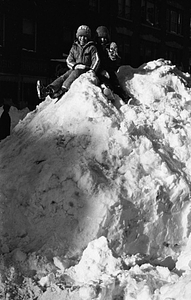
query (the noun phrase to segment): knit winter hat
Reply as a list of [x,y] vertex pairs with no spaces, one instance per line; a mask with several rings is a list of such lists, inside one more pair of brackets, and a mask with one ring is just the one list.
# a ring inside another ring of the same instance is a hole
[[109,32],[107,28],[108,27],[102,26],[100,26],[96,29],[97,37],[103,38],[107,38],[109,41],[110,37]]
[[84,36],[88,37],[89,40],[91,37],[91,31],[89,27],[85,25],[81,25],[77,30],[76,35],[77,39],[79,36]]

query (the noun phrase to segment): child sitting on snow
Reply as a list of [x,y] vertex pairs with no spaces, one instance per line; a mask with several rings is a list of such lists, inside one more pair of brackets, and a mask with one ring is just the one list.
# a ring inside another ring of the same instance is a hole
[[110,57],[111,63],[111,67],[113,70],[113,71],[117,72],[117,71],[121,64],[121,58],[118,53],[118,47],[116,43],[115,42],[111,42],[109,46],[109,48],[107,48],[109,59]]
[[44,87],[42,83],[38,80],[37,83],[37,92],[39,99],[43,99],[48,95],[52,98],[56,98],[62,95],[67,92],[74,80],[78,78],[81,74],[87,72],[88,70],[92,70],[96,72],[99,66],[100,62],[97,50],[94,44],[91,40],[91,31],[89,27],[85,25],[81,25],[77,30],[76,35],[77,40],[73,44],[66,60],[69,69],[66,73],[62,75],[46,87]]
[[109,89],[116,94],[123,100],[124,100],[126,103],[129,98],[123,90],[120,85],[117,77],[116,72],[120,65],[120,58],[118,54],[117,46],[115,42],[110,43],[110,36],[107,27],[103,26],[99,26],[96,30],[95,43],[98,50],[98,52],[100,59],[100,66],[98,70],[98,77],[99,79],[101,84],[103,84]]

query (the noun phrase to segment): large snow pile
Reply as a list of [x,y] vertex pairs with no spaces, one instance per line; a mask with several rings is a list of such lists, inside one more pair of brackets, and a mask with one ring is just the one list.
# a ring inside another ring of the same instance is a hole
[[57,102],[48,98],[22,120],[14,129],[10,137],[1,142],[0,213],[1,287],[2,299],[36,299],[40,300],[59,299],[100,299],[182,300],[191,299],[191,205],[190,196],[191,174],[191,86],[189,74],[182,73],[168,61],[160,59],[143,65],[136,70],[128,66],[122,66],[117,74],[121,84],[132,97],[130,103],[117,108],[103,95],[96,78],[92,71],[80,76],[73,84],[70,90]]

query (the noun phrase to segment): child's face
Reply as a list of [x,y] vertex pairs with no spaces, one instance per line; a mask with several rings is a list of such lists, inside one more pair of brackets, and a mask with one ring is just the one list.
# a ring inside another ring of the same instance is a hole
[[78,38],[79,43],[82,47],[83,46],[88,42],[88,37],[83,35],[80,35]]
[[112,55],[116,55],[118,51],[117,50],[116,48],[110,47],[110,50],[109,50]]
[[98,40],[99,44],[103,46],[107,44],[108,40],[106,37],[99,37]]

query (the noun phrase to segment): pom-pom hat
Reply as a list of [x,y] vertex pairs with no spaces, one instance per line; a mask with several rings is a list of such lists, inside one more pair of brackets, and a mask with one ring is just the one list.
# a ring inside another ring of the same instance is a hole
[[81,25],[77,30],[76,35],[77,39],[79,36],[84,36],[88,37],[89,40],[91,37],[91,31],[89,27],[85,25]]

